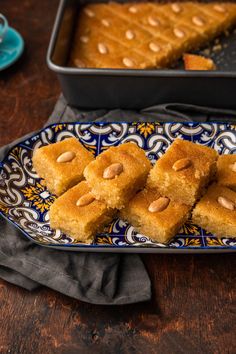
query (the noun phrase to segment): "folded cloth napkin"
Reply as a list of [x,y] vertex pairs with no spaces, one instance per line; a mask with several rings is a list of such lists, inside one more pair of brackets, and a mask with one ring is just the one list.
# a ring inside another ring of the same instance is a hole
[[[39,246],[29,240],[18,230],[4,219],[0,217],[0,278],[29,290],[33,290],[43,285],[80,300],[97,304],[124,304],[150,300],[151,296],[151,287],[150,280],[141,259],[138,255],[100,254],[59,251]],[[227,110],[223,111],[202,107],[179,104],[168,104],[151,107],[138,112],[117,110],[109,111],[102,109],[95,111],[90,111],[79,110],[68,106],[62,95],[58,101],[53,112],[46,125],[59,122],[88,121],[171,121],[188,121],[196,120],[201,122],[215,120],[236,120],[236,112]],[[18,141],[0,149],[0,160],[2,160],[8,149]]]

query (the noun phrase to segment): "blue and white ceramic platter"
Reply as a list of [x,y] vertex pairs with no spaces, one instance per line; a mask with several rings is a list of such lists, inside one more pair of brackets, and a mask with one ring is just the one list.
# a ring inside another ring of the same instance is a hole
[[43,246],[76,251],[155,253],[187,253],[236,251],[236,240],[225,237],[218,239],[209,233],[188,221],[180,231],[177,236],[166,245],[153,242],[146,236],[136,233],[133,227],[118,218],[102,234],[98,234],[92,244],[88,245],[83,244],[60,232],[51,230],[49,224],[48,211],[55,198],[46,188],[35,172],[32,165],[32,153],[35,148],[56,142],[74,136],[89,150],[96,156],[111,146],[116,146],[125,142],[132,141],[145,150],[147,156],[153,164],[166,150],[173,141],[177,137],[214,148],[219,154],[236,154],[236,125],[230,124],[208,123],[200,124],[194,123],[87,123],[63,123],[52,125],[42,130],[37,134],[19,143],[10,150],[0,165],[0,213],[22,231],[31,240]]

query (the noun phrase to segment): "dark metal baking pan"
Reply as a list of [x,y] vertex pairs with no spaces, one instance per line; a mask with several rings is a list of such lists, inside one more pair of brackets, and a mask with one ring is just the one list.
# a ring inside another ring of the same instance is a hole
[[220,39],[224,50],[217,52],[212,52],[213,58],[217,65],[218,71],[185,71],[181,69],[181,65],[175,69],[157,70],[98,69],[82,68],[73,68],[67,66],[75,21],[80,7],[90,1],[84,0],[61,0],[58,9],[47,54],[47,62],[50,69],[57,73],[65,97],[70,105],[88,109],[101,108],[114,108],[139,109],[161,103],[174,102],[210,106],[218,108],[227,108],[236,109],[236,34],[234,30],[228,37]]

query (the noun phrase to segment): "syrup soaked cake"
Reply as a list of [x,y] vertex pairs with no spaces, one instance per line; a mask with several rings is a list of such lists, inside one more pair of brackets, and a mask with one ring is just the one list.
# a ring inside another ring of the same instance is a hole
[[123,4],[111,2],[86,5],[80,13],[78,20],[70,61],[70,65],[81,67],[106,68],[125,68],[136,69],[163,68],[173,63],[186,52],[193,49],[197,49],[236,24],[236,4],[232,2],[220,3],[181,2],[162,4],[164,3],[127,3]]
[[188,218],[191,207],[171,200],[165,197],[162,197],[157,189],[144,189],[144,190],[135,195],[134,197],[121,212],[121,217],[135,227],[137,231],[149,237],[154,241],[164,243],[168,242],[172,238],[173,238]]
[[134,143],[125,143],[116,147],[111,147],[102,153],[84,169],[84,175],[88,183],[92,190],[93,195],[98,199],[103,201],[110,207],[119,209],[123,208],[128,201],[133,197],[135,193],[144,187],[149,172],[152,165],[145,155],[145,152]]
[[159,158],[150,173],[148,180],[148,185],[152,188],[158,188],[162,194],[178,202],[189,205],[193,205],[202,195],[207,184],[214,178],[216,171],[216,164],[218,156],[217,152],[214,149],[187,141],[186,140],[176,139],[161,158]]
[[70,189],[56,200],[51,206],[49,215],[50,219],[50,227],[53,229],[59,229],[79,241],[86,243],[90,243],[96,234],[103,231],[104,226],[110,223],[115,215],[115,210],[107,207],[105,203],[96,200],[90,193],[90,189],[84,180],[77,185]]
[[39,176],[45,180],[45,183],[49,191],[57,195],[60,195],[83,179],[84,179],[83,174],[84,168],[94,159],[92,154],[75,138],[69,138],[62,141],[39,148],[35,150],[32,159],[34,168]]
[[221,155],[218,160],[217,165],[217,180],[219,184],[227,187],[236,191],[236,154],[231,154],[233,155]]
[[236,237],[236,193],[228,188],[215,184],[213,184],[208,190],[207,192],[196,206],[193,212],[192,218],[193,222],[206,230],[219,237]]

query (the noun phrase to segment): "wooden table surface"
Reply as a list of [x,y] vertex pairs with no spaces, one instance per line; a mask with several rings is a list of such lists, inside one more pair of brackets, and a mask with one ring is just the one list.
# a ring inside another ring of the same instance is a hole
[[[0,353],[84,353],[159,353],[163,354],[180,353],[236,353],[235,328],[236,321],[235,310],[235,255],[229,254],[215,255],[148,255],[142,256],[152,280],[153,296],[151,302],[117,307],[111,306],[97,306],[84,303],[62,295],[46,288],[42,288],[32,293],[4,281],[0,280]],[[0,11],[7,16],[11,25],[21,32],[25,40],[26,46],[24,54],[16,64],[0,74],[0,145],[7,143],[24,134],[42,127],[51,112],[60,92],[60,87],[54,74],[48,70],[45,59],[47,47],[58,0],[47,0],[0,0]]]

